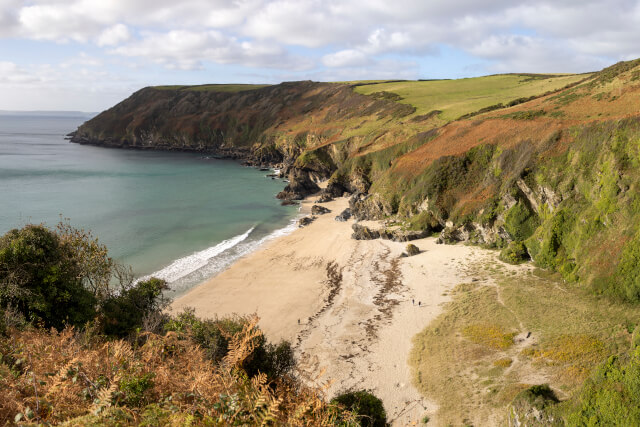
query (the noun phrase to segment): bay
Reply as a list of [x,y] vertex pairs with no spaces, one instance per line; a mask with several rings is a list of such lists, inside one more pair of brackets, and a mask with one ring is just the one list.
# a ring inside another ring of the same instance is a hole
[[292,230],[297,210],[296,206],[281,206],[275,196],[284,186],[283,181],[266,178],[266,172],[244,167],[233,161],[212,159],[200,154],[191,153],[121,150],[71,144],[63,137],[91,116],[78,115],[39,115],[0,115],[0,234],[29,223],[43,223],[52,227],[65,217],[75,227],[87,229],[110,249],[110,255],[124,264],[131,265],[136,275],[143,276],[153,274],[167,279],[176,293],[181,293],[225,268],[241,256],[254,250],[265,241]]

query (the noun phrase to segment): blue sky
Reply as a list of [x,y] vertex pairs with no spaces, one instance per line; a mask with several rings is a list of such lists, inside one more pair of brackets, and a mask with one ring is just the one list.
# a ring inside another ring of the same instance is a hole
[[466,0],[232,0],[0,0],[0,110],[68,110],[99,111],[110,107],[141,87],[160,84],[263,83],[308,79],[322,81],[378,79],[458,78],[505,72],[585,72],[599,69],[618,61],[640,57],[640,1],[621,0],[566,0],[546,1],[496,0],[488,1]]

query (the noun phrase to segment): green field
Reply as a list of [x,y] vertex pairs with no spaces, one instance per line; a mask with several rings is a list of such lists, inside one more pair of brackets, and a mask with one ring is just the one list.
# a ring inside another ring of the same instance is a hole
[[369,95],[379,92],[387,92],[399,95],[402,99],[397,101],[415,106],[417,115],[425,114],[434,110],[441,110],[440,119],[447,121],[455,120],[463,115],[494,105],[501,103],[505,104],[513,100],[542,94],[549,91],[553,91],[586,78],[590,75],[554,75],[506,74],[453,80],[409,81],[382,83],[367,82],[354,88],[357,93]]
[[265,84],[206,84],[204,85],[196,85],[192,86],[182,85],[174,85],[154,86],[155,89],[162,90],[176,90],[185,91],[208,92],[208,91],[215,92],[239,92],[257,89],[269,86]]

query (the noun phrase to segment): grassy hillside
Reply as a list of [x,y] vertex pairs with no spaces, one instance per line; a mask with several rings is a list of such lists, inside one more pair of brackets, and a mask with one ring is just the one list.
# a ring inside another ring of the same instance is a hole
[[444,313],[414,338],[414,346],[410,359],[417,387],[440,404],[438,419],[440,425],[507,425],[510,412],[504,409],[523,391],[535,384],[549,384],[563,405],[553,405],[553,416],[558,423],[545,422],[538,425],[561,425],[573,410],[585,381],[596,367],[612,355],[625,357],[632,343],[632,333],[640,321],[640,307],[617,304],[565,283],[556,275],[534,268],[514,268],[487,257],[486,262],[468,267],[474,272],[476,281],[459,285],[453,293],[451,302],[446,305]]
[[407,81],[359,85],[354,88],[357,93],[373,96],[380,96],[415,106],[417,115],[426,114],[435,110],[440,111],[439,118],[445,123],[470,113],[499,104],[507,105],[511,101],[538,95],[557,90],[589,77],[589,75],[567,75],[505,74],[482,77],[451,80],[416,81]]

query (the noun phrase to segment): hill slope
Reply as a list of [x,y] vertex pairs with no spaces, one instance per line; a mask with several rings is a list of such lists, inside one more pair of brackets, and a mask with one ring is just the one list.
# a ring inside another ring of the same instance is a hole
[[589,75],[507,75],[449,81],[329,83],[297,82],[263,87],[222,90],[220,86],[146,88],[82,125],[72,137],[74,142],[120,147],[204,151],[247,160],[254,164],[278,164],[292,181],[279,198],[299,198],[318,190],[315,181],[330,178],[326,192],[339,196],[346,192],[361,194],[351,202],[356,218],[393,218],[397,228],[423,233],[443,230],[442,241],[468,241],[505,249],[505,260],[532,257],[539,265],[559,270],[568,279],[588,283],[600,291],[629,300],[640,299],[640,283],[634,283],[636,261],[640,256],[640,239],[637,235],[637,174],[640,102],[640,62],[631,60]]

